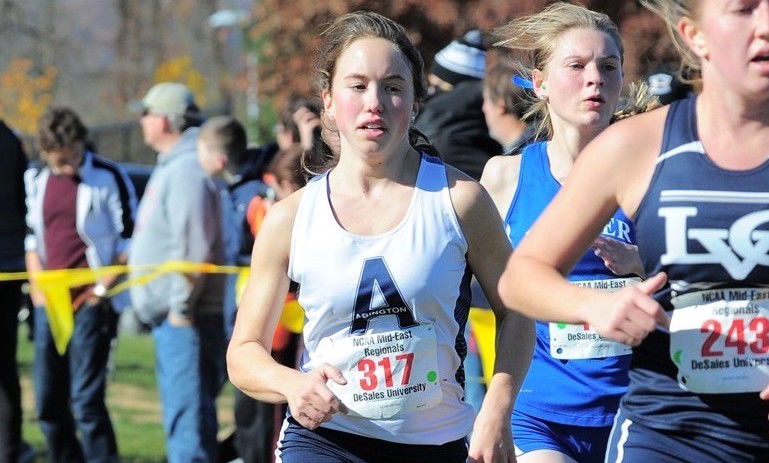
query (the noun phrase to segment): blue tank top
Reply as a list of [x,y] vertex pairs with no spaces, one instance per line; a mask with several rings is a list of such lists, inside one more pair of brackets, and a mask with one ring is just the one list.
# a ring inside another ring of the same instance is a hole
[[[536,342],[532,363],[519,393],[515,406],[517,410],[546,420],[570,425],[598,427],[611,425],[621,396],[625,393],[628,382],[627,372],[630,355],[624,355],[599,358],[565,360],[554,358],[551,353],[549,324],[536,321]],[[522,154],[518,186],[505,219],[505,229],[515,248],[561,187],[551,173],[546,142],[541,142],[527,146]],[[590,249],[578,262],[569,277],[569,281],[608,280],[617,278]],[[631,222],[619,209],[602,232],[602,236],[615,239],[630,244],[635,244],[635,233]]]
[[[769,160],[754,169],[741,171],[725,170],[715,165],[705,152],[697,133],[695,96],[670,105],[665,124],[661,150],[650,185],[638,209],[636,223],[639,239],[639,249],[647,274],[652,275],[662,271],[667,272],[670,284],[655,296],[670,314],[687,307],[674,302],[684,295],[688,298],[728,294],[730,288],[766,288],[769,284],[769,231]],[[629,390],[621,405],[632,420],[660,430],[686,430],[741,444],[769,448],[769,404],[759,399],[758,393],[726,394],[696,394],[679,386],[678,371],[670,356],[671,335],[657,330],[633,351]],[[735,349],[720,339],[716,348],[728,354]]]

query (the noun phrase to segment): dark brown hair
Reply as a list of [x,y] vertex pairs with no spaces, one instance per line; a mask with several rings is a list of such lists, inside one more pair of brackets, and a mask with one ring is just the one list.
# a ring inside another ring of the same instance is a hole
[[69,107],[54,106],[47,109],[39,121],[38,126],[37,143],[40,150],[44,152],[51,151],[56,151],[73,147],[76,143],[85,143],[88,133],[87,129],[76,112]]
[[237,168],[244,164],[247,158],[247,136],[243,125],[236,119],[230,116],[218,116],[210,119],[203,124],[198,135],[198,140],[208,145],[213,150],[223,154],[227,157],[228,163]]
[[312,100],[294,95],[292,95],[285,107],[278,117],[278,121],[286,130],[290,130],[292,135],[293,141],[298,143],[300,139],[299,129],[294,120],[294,113],[303,107],[307,108],[311,112],[319,116],[321,112],[320,108],[321,104]]
[[528,105],[527,97],[525,93],[525,90],[513,84],[512,79],[515,73],[514,67],[508,64],[500,62],[495,64],[486,72],[483,83],[484,89],[492,102],[496,103],[500,101],[504,103],[505,113],[515,115],[518,119],[522,119]]
[[[343,15],[331,22],[321,34],[323,41],[315,59],[315,83],[319,92],[330,91],[338,59],[351,43],[362,38],[382,38],[396,45],[409,65],[412,73],[415,103],[418,105],[426,95],[427,89],[424,72],[424,63],[420,53],[410,40],[404,28],[393,20],[379,14],[368,11],[358,11]],[[308,151],[303,156],[302,165],[311,175],[316,175],[333,167],[338,161],[339,154],[338,143],[338,131],[332,122],[321,113],[323,128],[322,135],[326,146]],[[409,141],[414,148],[435,155],[439,154],[426,138],[412,127],[409,131]]]
[[295,145],[287,149],[279,151],[266,170],[273,174],[278,182],[288,180],[302,188],[306,183],[306,179],[303,172],[301,162],[301,158],[303,154],[303,149],[299,146]]

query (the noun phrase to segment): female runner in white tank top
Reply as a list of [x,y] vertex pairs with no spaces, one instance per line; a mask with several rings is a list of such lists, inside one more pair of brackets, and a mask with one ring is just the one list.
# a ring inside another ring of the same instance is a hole
[[[424,151],[410,132],[410,123],[425,92],[421,58],[401,26],[375,13],[352,13],[339,18],[323,33],[324,43],[316,57],[326,125],[338,138],[337,154],[309,185],[275,205],[266,216],[255,244],[250,275],[227,356],[231,382],[260,401],[288,402],[289,412],[276,453],[280,461],[465,461],[467,453],[463,438],[472,430],[470,457],[482,461],[514,461],[509,423],[513,400],[532,355],[533,327],[530,321],[502,309],[496,286],[511,250],[489,196],[478,183]],[[475,274],[500,318],[498,367],[473,430],[473,410],[463,402],[461,361],[466,347],[462,334],[469,307],[469,274]],[[291,278],[300,284],[298,298],[305,311],[304,341],[307,348],[300,371],[277,364],[268,354],[272,336]]]

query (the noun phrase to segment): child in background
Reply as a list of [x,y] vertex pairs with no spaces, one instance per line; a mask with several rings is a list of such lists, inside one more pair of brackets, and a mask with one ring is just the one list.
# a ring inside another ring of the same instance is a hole
[[245,130],[240,122],[229,116],[217,116],[208,120],[201,126],[197,141],[198,160],[206,173],[213,177],[221,176],[226,180],[230,179],[235,175],[233,166],[237,161],[246,156],[247,142]]
[[[238,120],[229,116],[218,116],[210,119],[201,127],[197,142],[199,162],[208,175],[227,184],[221,186],[222,226],[228,265],[248,265],[250,258],[251,231],[246,218],[246,209],[252,199],[270,196],[270,188],[259,178],[243,174],[243,167],[253,160],[247,151],[247,136],[244,128]],[[229,438],[220,444],[220,454],[234,451],[246,463],[253,462],[270,461],[275,433],[275,416],[282,411],[272,404],[257,401],[235,390],[234,416],[236,428],[231,443]],[[224,328],[227,335],[231,335],[236,313],[237,275],[228,275],[224,301]]]

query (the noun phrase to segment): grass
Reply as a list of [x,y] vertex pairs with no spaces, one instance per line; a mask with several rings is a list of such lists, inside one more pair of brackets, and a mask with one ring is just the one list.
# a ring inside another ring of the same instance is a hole
[[[154,372],[154,349],[152,337],[147,335],[120,335],[114,354],[114,368],[107,389],[107,404],[117,437],[121,461],[140,463],[157,463],[166,461],[160,406]],[[32,365],[34,354],[34,347],[27,337],[26,326],[22,325],[19,334],[18,358],[22,387],[23,425],[23,438],[37,450],[37,462],[46,462],[46,447],[45,440],[35,419],[34,404],[34,392],[32,384]],[[233,426],[233,397],[232,388],[228,383],[219,396],[217,403],[220,428],[220,435],[229,433]]]

